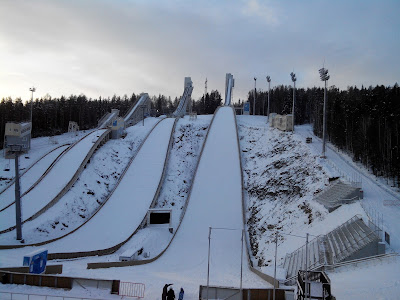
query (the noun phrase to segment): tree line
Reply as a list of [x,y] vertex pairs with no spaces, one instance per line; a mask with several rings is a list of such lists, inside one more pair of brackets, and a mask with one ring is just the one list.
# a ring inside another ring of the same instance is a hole
[[[349,87],[345,90],[340,90],[333,85],[328,89],[327,114],[327,136],[329,141],[341,150],[350,154],[354,160],[362,163],[376,175],[385,177],[390,179],[394,185],[399,186],[400,170],[399,136],[400,124],[400,89],[397,83],[393,86],[358,87]],[[48,95],[42,98],[34,100],[32,104],[32,116],[33,122],[32,137],[57,135],[67,131],[69,121],[76,121],[82,130],[96,127],[99,119],[113,108],[120,109],[120,116],[125,114],[138,98],[134,93],[129,97],[125,95],[94,99],[88,98],[84,95],[54,98]],[[295,119],[296,124],[312,123],[315,135],[322,137],[323,103],[324,88],[296,88]],[[31,102],[24,103],[20,98],[14,99],[8,97],[0,100],[0,136],[4,137],[5,123],[10,121],[19,122],[30,120]],[[270,90],[270,107],[269,111],[281,114],[288,114],[292,112],[293,90],[291,86],[278,85]],[[192,110],[200,114],[212,114],[218,106],[222,104],[221,95],[216,89],[196,100],[192,100]],[[153,113],[157,115],[173,113],[177,106],[180,99],[160,95],[151,97]],[[268,92],[260,90],[256,91],[250,89],[246,101],[250,102],[251,114],[255,97],[255,114],[260,115],[266,115]],[[234,106],[242,107],[243,103],[240,99]],[[3,139],[0,139],[0,146],[3,147]]]
[[[330,87],[327,92],[327,139],[339,149],[349,154],[356,161],[360,162],[376,175],[386,177],[393,186],[400,187],[400,143],[399,139],[400,133],[400,89],[397,83],[393,86],[386,86],[380,85],[373,87],[349,87],[345,90],[341,90],[334,86]],[[324,88],[296,88],[295,113],[295,124],[312,123],[314,134],[322,138],[323,128],[323,118]],[[273,88],[270,93],[270,112],[281,114],[288,114],[292,112],[293,96],[293,87],[280,85]],[[250,90],[247,99],[250,103],[251,114],[253,111],[253,106],[255,98],[255,114],[260,115],[266,115],[268,92]]]

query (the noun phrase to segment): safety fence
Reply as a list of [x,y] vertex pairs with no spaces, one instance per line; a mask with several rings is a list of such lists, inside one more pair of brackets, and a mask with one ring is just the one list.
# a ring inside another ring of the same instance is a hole
[[144,298],[145,292],[145,284],[141,283],[124,282],[120,282],[119,289],[119,295],[122,296],[133,297],[140,298]]
[[0,300],[67,300],[72,299],[77,300],[75,299],[82,300],[104,300],[106,299],[94,298],[83,298],[67,296],[46,295],[36,294],[14,293],[16,292],[6,292],[0,291]]

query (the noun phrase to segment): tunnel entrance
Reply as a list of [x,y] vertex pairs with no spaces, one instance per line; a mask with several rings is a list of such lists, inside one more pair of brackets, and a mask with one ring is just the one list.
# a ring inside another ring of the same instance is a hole
[[150,225],[168,225],[168,227],[171,223],[171,210],[170,210],[150,209],[148,212],[148,217],[147,224]]

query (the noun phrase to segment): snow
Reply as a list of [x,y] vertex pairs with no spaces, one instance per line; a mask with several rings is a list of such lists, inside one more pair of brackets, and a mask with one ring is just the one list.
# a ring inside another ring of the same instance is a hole
[[[93,145],[93,141],[100,137],[105,130],[96,130],[88,135],[72,147],[60,159],[49,172],[38,184],[38,185],[27,194],[21,198],[22,216],[22,221],[28,219],[40,210],[56,197],[56,196],[72,178],[80,165]],[[15,225],[15,205],[11,205],[0,213],[0,230],[5,230]]]
[[[49,153],[36,163],[20,177],[20,190],[21,196],[38,180],[57,158],[60,155],[70,146],[66,145],[58,148]],[[9,205],[15,201],[15,184],[13,183],[6,189],[1,193],[0,198],[0,210],[4,209]]]
[[[82,172],[78,179],[70,190],[52,207],[44,214],[31,221],[25,223],[22,228],[24,240],[26,244],[36,243],[52,239],[66,234],[75,229],[83,223],[95,213],[111,192],[123,171],[129,162],[137,153],[139,147],[145,137],[160,119],[154,118],[147,118],[144,126],[137,124],[126,129],[127,135],[124,139],[110,140],[95,152],[91,158],[90,162]],[[7,245],[18,243],[15,239],[16,234],[14,230],[7,233],[0,235],[0,244]]]
[[[266,117],[250,116],[239,116],[238,122],[247,214],[249,234],[252,240],[253,262],[261,266],[263,272],[273,274],[274,245],[271,234],[279,229],[281,235],[278,244],[278,258],[280,263],[285,255],[304,245],[306,231],[313,237],[328,232],[357,214],[364,216],[383,215],[383,227],[391,236],[391,250],[399,251],[400,226],[398,220],[399,213],[397,203],[398,191],[386,186],[384,182],[376,178],[346,155],[328,144],[327,159],[320,159],[321,141],[312,134],[310,125],[296,126],[294,134],[281,132],[268,126]],[[167,246],[172,236],[167,227],[147,227],[141,230],[114,254],[100,257],[91,257],[50,263],[62,263],[64,267],[63,275],[70,276],[117,279],[130,282],[143,282],[146,286],[145,299],[160,299],[164,283],[172,283],[176,293],[182,285],[185,290],[185,299],[198,299],[198,286],[206,283],[209,226],[213,227],[211,235],[210,285],[239,286],[242,216],[239,157],[232,108],[222,106],[217,113],[210,130],[194,181],[191,197],[180,227],[166,252],[153,263],[132,267],[86,270],[87,262],[117,261],[120,254],[142,248],[153,257]],[[50,252],[83,249],[104,248],[118,241],[136,228],[134,224],[136,219],[141,221],[148,208],[150,196],[142,189],[143,201],[137,209],[135,200],[132,188],[137,180],[140,184],[142,178],[133,176],[132,170],[132,177],[116,189],[117,199],[110,199],[110,207],[104,206],[95,217],[75,233],[82,233],[49,245]],[[198,116],[198,121],[190,121],[186,118],[178,120],[165,179],[155,208],[172,209],[174,228],[178,224],[194,171],[210,120],[210,116]],[[337,299],[397,299],[400,291],[400,263],[398,257],[343,267],[328,273],[332,283],[332,290]],[[314,200],[315,194],[320,192],[328,185],[328,178],[334,176],[361,179],[365,198],[362,203],[358,202],[343,206],[331,213]],[[116,169],[113,165],[125,165],[133,150],[126,149],[131,143],[121,141],[111,145],[104,145],[92,159],[87,171],[100,165],[104,172],[98,174],[118,177],[122,168]],[[66,207],[63,219],[68,218],[68,212],[101,198],[108,193],[104,183],[115,184],[110,180],[101,181],[101,185],[91,184],[87,177],[98,178],[90,171],[75,184],[75,195],[84,193],[88,201]],[[70,292],[32,287],[0,284],[0,291],[10,291],[87,296],[109,298],[113,296],[76,288]],[[146,151],[152,159],[162,160],[166,150],[161,147],[168,143],[171,121],[163,122],[159,126],[160,131]],[[27,247],[20,249],[0,251],[0,266],[21,266],[23,255],[38,248]],[[249,271],[246,259],[244,259],[243,287],[269,287],[267,283]],[[145,182],[154,195],[161,175]],[[57,218],[51,216],[50,211],[43,215],[42,224],[52,224]],[[278,277],[282,279],[286,275],[282,268],[278,268]],[[75,201],[78,197],[69,196],[64,204]],[[311,144],[304,143],[308,135],[314,139]],[[129,208],[122,212],[118,204],[124,204]],[[138,137],[128,136],[127,140],[140,141]],[[88,209],[87,218],[96,209]],[[47,152],[48,148],[37,155],[35,159]],[[134,161],[143,169],[143,164],[136,162],[141,150]],[[86,194],[89,190],[95,192],[96,196]],[[106,155],[114,158],[109,160],[102,160]],[[32,151],[31,156],[32,161],[36,152]],[[129,225],[129,231],[121,225]],[[58,216],[62,210],[61,205],[58,209]],[[235,230],[215,229],[221,227]],[[32,230],[29,235],[38,233]]]
[[[163,166],[174,119],[165,119],[155,128],[146,141],[122,179],[118,187],[100,210],[82,227],[75,232],[58,241],[46,245],[50,253],[56,253],[89,251],[103,249],[114,246],[127,239],[136,229],[139,226],[149,207],[160,179]],[[74,241],[80,241],[78,244]]]

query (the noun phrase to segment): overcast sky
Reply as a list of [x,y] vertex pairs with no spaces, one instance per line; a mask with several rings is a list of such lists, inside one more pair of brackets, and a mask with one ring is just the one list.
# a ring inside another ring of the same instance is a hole
[[266,74],[272,77],[272,86],[291,83],[289,73],[295,71],[297,78],[296,86],[303,87],[321,86],[318,71],[324,63],[331,76],[329,83],[345,90],[349,85],[366,86],[379,84],[390,85],[400,81],[400,1],[338,0],[291,1],[245,0],[193,1],[111,0],[105,1],[41,0],[0,0],[0,97],[21,97],[24,101],[30,98],[29,87],[34,86],[38,89],[34,97],[83,94],[93,98],[146,92],[152,95],[164,94],[173,98],[182,95],[185,76],[190,76],[194,83],[193,98],[198,99],[204,93],[204,82],[208,77],[208,91],[217,89],[224,94],[225,74],[229,72],[234,75],[236,86],[233,94],[234,100],[243,99],[254,86],[254,77],[257,77],[257,88],[266,89]]

